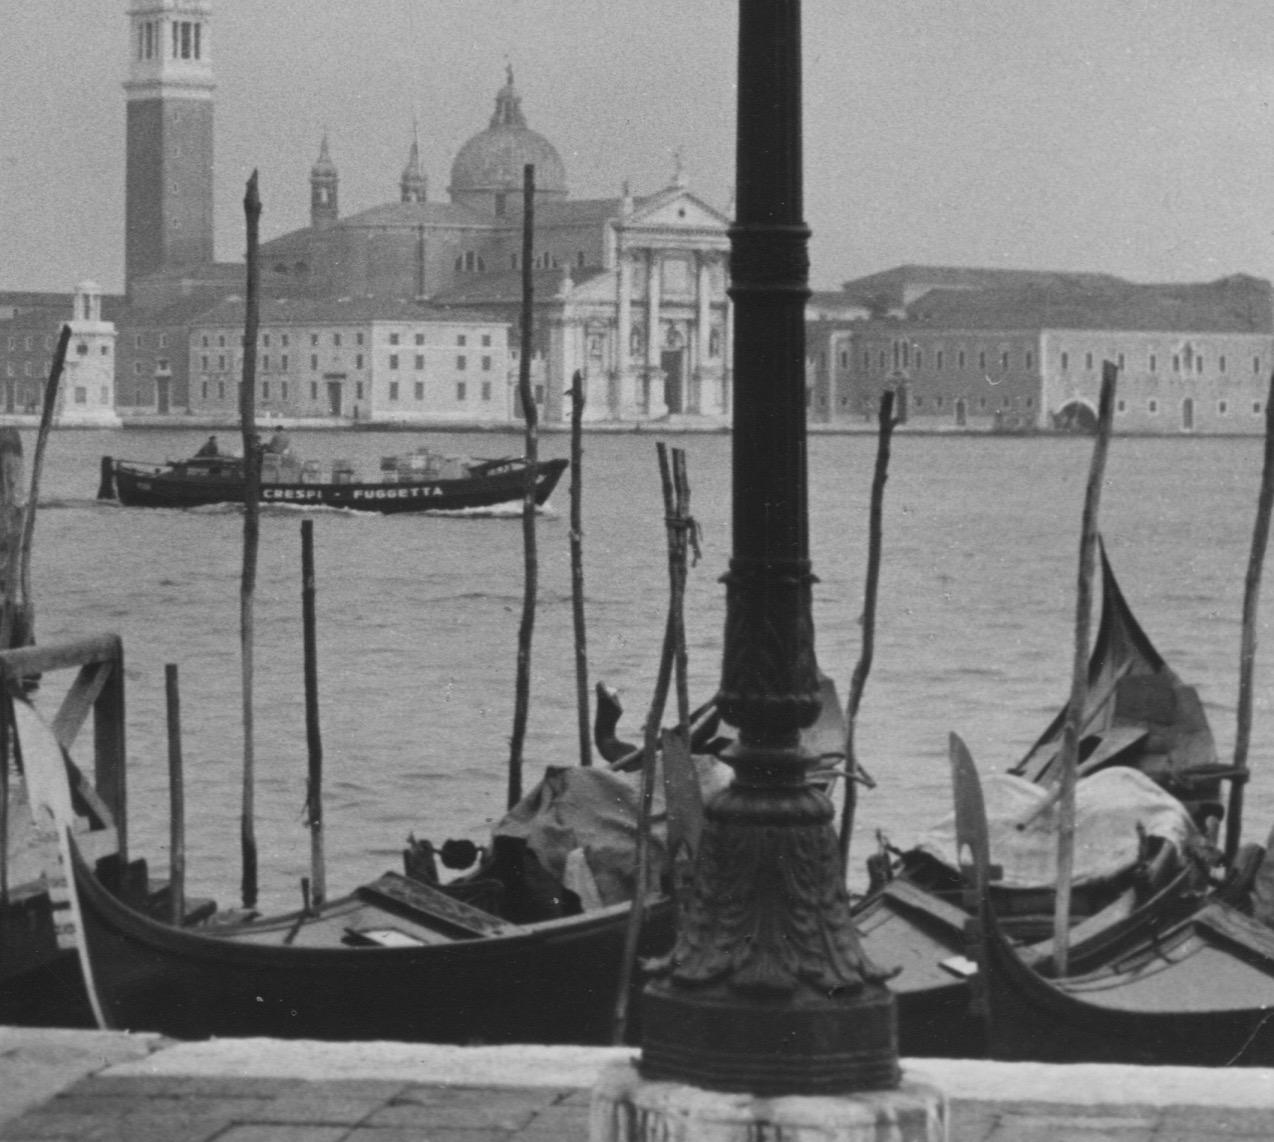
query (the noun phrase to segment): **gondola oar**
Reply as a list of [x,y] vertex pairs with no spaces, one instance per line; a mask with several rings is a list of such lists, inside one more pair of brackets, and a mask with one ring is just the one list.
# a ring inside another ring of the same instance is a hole
[[1247,761],[1252,719],[1252,693],[1256,646],[1256,628],[1262,570],[1269,537],[1271,508],[1274,503],[1274,374],[1272,374],[1266,401],[1264,458],[1257,512],[1245,581],[1241,639],[1239,692],[1232,782],[1226,821],[1225,857],[1228,865],[1232,866],[1238,850],[1242,826],[1244,787],[1248,776]]
[[1093,585],[1098,537],[1098,516],[1102,483],[1111,430],[1115,387],[1119,369],[1107,360],[1103,365],[1096,439],[1091,460],[1084,501],[1078,563],[1074,653],[1072,663],[1072,684],[1061,745],[1057,873],[1054,920],[1054,963],[1058,975],[1065,977],[1068,965],[1071,884],[1074,856],[1075,806],[1075,788],[1078,763],[1078,745],[1086,698]]

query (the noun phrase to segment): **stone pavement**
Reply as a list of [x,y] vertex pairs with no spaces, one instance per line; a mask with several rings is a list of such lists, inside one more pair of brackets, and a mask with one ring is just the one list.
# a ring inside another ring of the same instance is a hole
[[[587,1142],[591,1083],[605,1066],[633,1054],[627,1049],[525,1047],[471,1048],[385,1043],[345,1044],[260,1040],[177,1043],[150,1035],[0,1028],[0,1141],[27,1142],[389,1142]],[[948,1094],[951,1142],[1216,1142],[1240,1139],[1274,1140],[1274,1070],[1206,1070],[1079,1065],[1067,1067],[954,1060],[917,1060],[906,1063],[908,1077],[935,1084]]]

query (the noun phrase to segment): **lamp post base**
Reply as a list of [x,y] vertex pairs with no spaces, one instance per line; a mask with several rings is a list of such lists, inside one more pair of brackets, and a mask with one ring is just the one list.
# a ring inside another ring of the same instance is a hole
[[643,1049],[640,1072],[648,1080],[692,1083],[720,1091],[745,1091],[761,1097],[837,1094],[861,1090],[882,1091],[899,1084],[895,999],[883,984],[867,984],[851,994],[825,996],[809,990],[798,996],[786,995],[772,999],[746,998],[721,986],[684,988],[661,979],[649,985],[643,997]]
[[754,1142],[760,1138],[780,1138],[794,1142],[878,1142],[882,1137],[904,1142],[946,1142],[948,1135],[946,1098],[937,1088],[905,1080],[893,1090],[858,1091],[850,1095],[762,1097],[753,1094],[711,1091],[681,1083],[644,1080],[632,1062],[623,1062],[604,1069],[592,1093],[589,1142]]

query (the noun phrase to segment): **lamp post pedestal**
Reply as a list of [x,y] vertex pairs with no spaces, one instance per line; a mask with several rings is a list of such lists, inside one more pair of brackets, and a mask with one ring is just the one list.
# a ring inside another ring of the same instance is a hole
[[830,1096],[795,1095],[768,1099],[754,1094],[711,1091],[681,1083],[644,1080],[633,1063],[623,1062],[606,1068],[594,1087],[590,1111],[590,1142],[756,1142],[763,1139],[782,1139],[786,1142],[878,1142],[882,1137],[902,1142],[944,1142],[948,1138],[946,1101],[942,1093],[932,1086],[904,1079],[900,1085],[887,1091],[861,1091],[852,1095]]

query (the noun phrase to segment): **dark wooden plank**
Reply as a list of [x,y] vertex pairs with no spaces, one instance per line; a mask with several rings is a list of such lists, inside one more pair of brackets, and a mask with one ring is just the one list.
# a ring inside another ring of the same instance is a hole
[[356,890],[356,897],[414,920],[424,926],[471,936],[497,936],[514,934],[520,930],[519,926],[454,898],[433,887],[394,872],[387,872],[375,881]]

